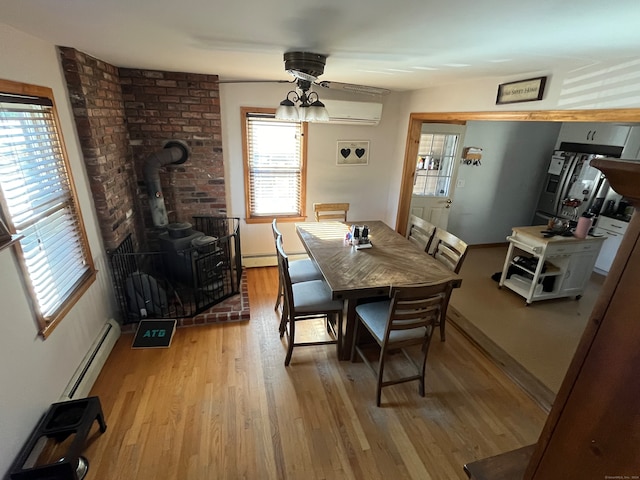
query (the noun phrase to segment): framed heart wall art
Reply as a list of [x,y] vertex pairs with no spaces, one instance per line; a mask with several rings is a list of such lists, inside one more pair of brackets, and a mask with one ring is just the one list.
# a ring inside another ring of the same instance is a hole
[[336,162],[338,166],[357,165],[367,165],[369,157],[369,141],[337,141],[337,158]]

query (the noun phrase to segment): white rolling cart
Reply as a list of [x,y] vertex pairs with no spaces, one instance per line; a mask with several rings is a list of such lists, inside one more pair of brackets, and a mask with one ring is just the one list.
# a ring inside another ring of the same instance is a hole
[[[526,227],[513,227],[511,235],[507,237],[509,245],[498,288],[504,286],[524,297],[527,305],[535,301],[574,296],[578,300],[582,295],[593,269],[602,245],[604,238],[587,236],[584,240],[573,237],[553,236],[546,239],[541,232],[545,231],[545,226],[530,226]],[[513,260],[519,256],[533,258],[530,262],[533,266],[526,266]]]

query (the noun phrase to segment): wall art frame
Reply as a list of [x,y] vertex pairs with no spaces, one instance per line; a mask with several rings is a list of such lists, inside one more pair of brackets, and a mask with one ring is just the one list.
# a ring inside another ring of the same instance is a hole
[[369,159],[369,141],[349,140],[341,140],[337,142],[336,164],[339,166],[359,166],[368,165]]

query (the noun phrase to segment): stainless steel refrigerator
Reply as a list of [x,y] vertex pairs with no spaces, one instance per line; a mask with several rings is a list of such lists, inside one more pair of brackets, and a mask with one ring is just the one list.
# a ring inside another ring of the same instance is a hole
[[590,165],[590,161],[595,158],[605,157],[604,155],[563,151],[558,150],[554,152],[546,174],[543,187],[531,225],[546,225],[551,218],[565,219],[575,223],[583,213],[588,212],[598,215],[609,187],[604,175],[597,169]]

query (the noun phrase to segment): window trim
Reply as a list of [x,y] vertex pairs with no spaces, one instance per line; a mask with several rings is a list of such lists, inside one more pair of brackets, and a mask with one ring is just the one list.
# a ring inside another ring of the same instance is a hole
[[[27,84],[0,79],[0,91],[7,93],[41,97],[48,98],[52,103],[52,116],[58,133],[62,158],[67,173],[70,193],[76,213],[79,238],[86,255],[85,261],[88,268],[80,282],[58,309],[50,318],[46,319],[38,312],[36,295],[31,284],[29,273],[25,262],[22,248],[19,241],[14,242],[14,252],[18,258],[22,274],[23,283],[29,294],[30,306],[40,335],[46,339],[55,328],[76,304],[94,282],[97,276],[83,218],[71,167],[52,89],[48,87]],[[0,193],[0,209],[11,234],[15,236],[16,232],[1,191]]]
[[306,220],[306,189],[307,167],[307,146],[308,126],[308,122],[301,122],[301,130],[302,134],[301,143],[301,162],[300,195],[301,215],[294,215],[252,216],[250,209],[250,189],[249,166],[249,144],[247,124],[247,115],[255,113],[260,114],[275,114],[275,108],[247,107],[241,107],[241,124],[243,156],[243,167],[245,198],[245,222],[248,224],[271,223],[274,218],[286,222],[301,222]]

